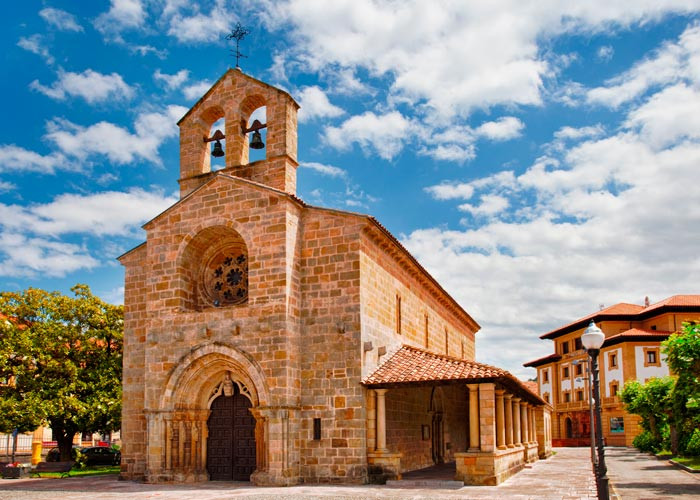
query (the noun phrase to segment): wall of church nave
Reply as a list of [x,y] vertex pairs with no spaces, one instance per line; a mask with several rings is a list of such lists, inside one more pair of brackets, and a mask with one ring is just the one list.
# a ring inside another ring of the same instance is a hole
[[362,342],[372,349],[363,350],[363,376],[367,375],[386,359],[383,355],[390,354],[402,344],[407,344],[437,353],[465,359],[474,359],[475,352],[474,337],[475,327],[440,303],[420,281],[387,254],[386,250],[365,236],[360,257],[361,266]]
[[[388,390],[386,394],[386,421],[387,447],[391,453],[401,453],[401,472],[414,470],[434,465],[434,456],[441,455],[446,462],[454,460],[454,453],[466,450],[468,420],[466,387],[452,386],[438,387],[434,392],[432,387],[414,387]],[[434,435],[434,429],[442,428],[442,437]],[[442,451],[434,450],[432,446],[440,446]],[[439,419],[443,422],[440,426],[434,423]]]

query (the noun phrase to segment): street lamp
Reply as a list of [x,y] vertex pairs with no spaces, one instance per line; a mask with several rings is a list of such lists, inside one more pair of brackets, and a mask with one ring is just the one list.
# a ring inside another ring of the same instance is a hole
[[598,458],[597,469],[595,463],[593,464],[596,472],[598,499],[605,500],[609,500],[609,488],[607,474],[607,468],[605,464],[603,439],[602,432],[602,413],[601,404],[598,359],[599,352],[605,339],[604,333],[592,321],[581,336],[581,342],[591,358],[591,365],[593,380],[593,397],[595,401],[596,424],[596,442],[598,453]]

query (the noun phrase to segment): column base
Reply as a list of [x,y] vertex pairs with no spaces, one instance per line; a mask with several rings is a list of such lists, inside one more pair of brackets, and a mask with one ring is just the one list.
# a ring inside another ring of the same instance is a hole
[[387,480],[394,479],[401,479],[401,458],[403,454],[377,450],[373,452],[367,453],[368,473],[368,481],[372,484],[385,484]]

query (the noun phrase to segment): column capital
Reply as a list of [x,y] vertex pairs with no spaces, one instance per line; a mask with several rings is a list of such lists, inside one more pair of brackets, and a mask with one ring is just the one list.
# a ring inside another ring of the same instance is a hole
[[469,390],[470,391],[474,392],[478,391],[479,385],[480,384],[466,384],[466,385]]
[[526,401],[522,401],[522,399],[519,403],[521,407],[522,408],[523,408],[527,407],[528,403]]
[[387,388],[377,388],[373,389],[378,395],[385,395],[388,390]]
[[521,401],[521,398],[514,395],[513,394],[512,400],[515,405]]
[[496,395],[497,396],[503,397],[505,390],[503,389],[497,389],[494,391]]
[[504,396],[505,399],[511,399],[513,398],[513,394],[509,393],[505,393]]

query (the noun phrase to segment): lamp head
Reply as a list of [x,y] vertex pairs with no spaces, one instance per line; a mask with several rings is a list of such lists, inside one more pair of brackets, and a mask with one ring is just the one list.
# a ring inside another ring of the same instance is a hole
[[581,337],[582,344],[586,350],[599,349],[601,348],[605,339],[605,336],[601,329],[591,320],[590,324],[586,329]]

